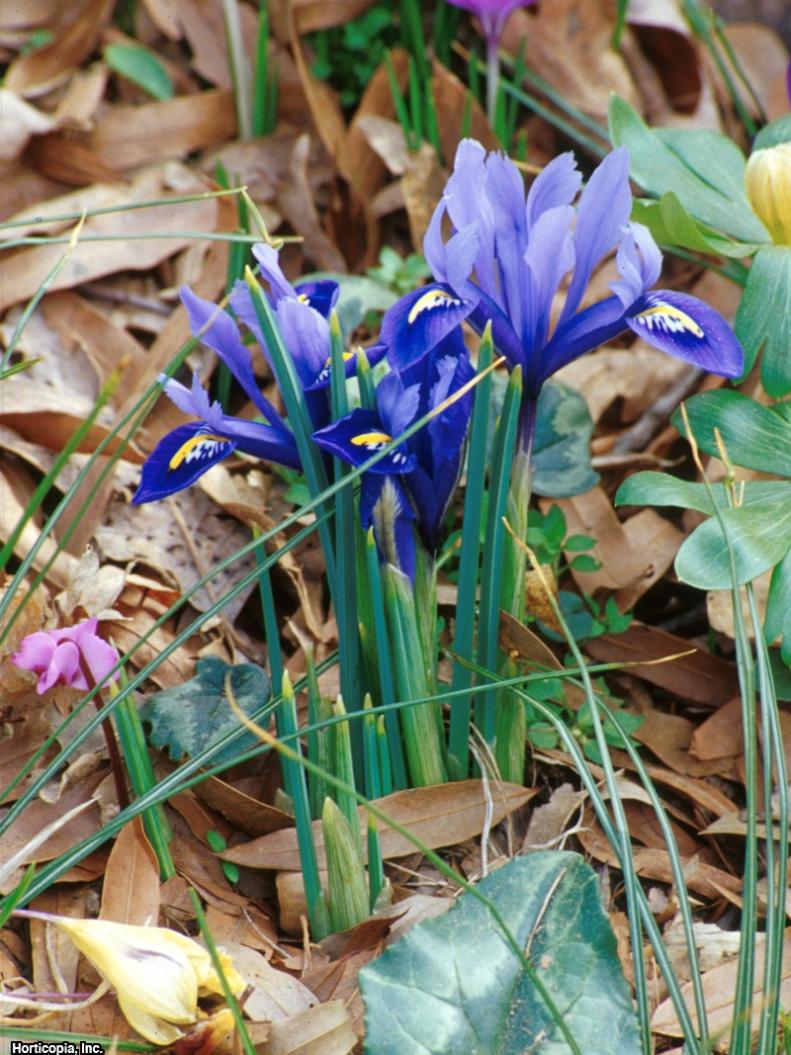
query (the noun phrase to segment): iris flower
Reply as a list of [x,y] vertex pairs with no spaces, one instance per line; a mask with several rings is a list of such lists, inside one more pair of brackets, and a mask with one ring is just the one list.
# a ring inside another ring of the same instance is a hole
[[[522,449],[529,452],[535,420],[535,405],[543,383],[563,366],[630,329],[652,346],[711,372],[730,377],[739,376],[743,366],[743,350],[723,316],[697,298],[680,292],[652,289],[660,273],[662,256],[647,228],[629,221],[632,199],[628,179],[629,157],[625,147],[613,151],[598,165],[574,206],[582,179],[570,152],[556,157],[534,181],[525,199],[522,177],[515,165],[501,153],[488,154],[478,142],[464,139],[458,148],[453,172],[429,226],[423,248],[436,282],[404,297],[386,313],[381,333],[402,372],[465,319],[479,332],[491,321],[495,346],[523,375],[523,402],[520,441]],[[619,278],[610,284],[612,295],[581,310],[587,285],[598,264],[615,249]],[[553,299],[567,281],[563,305],[556,323],[552,322]],[[451,232],[447,239],[442,235],[446,218]]]
[[468,10],[478,18],[486,41],[487,53],[487,107],[490,123],[494,123],[499,76],[499,67],[497,53],[500,38],[510,13],[517,8],[531,5],[536,0],[448,0],[455,6]]
[[[373,525],[381,557],[412,577],[414,570],[414,546],[412,525],[415,521],[425,546],[433,552],[439,545],[442,522],[458,478],[472,399],[468,392],[432,417],[426,426],[395,449],[363,475],[360,510],[364,527]],[[440,407],[469,381],[474,374],[460,330],[455,330],[402,372],[391,370],[380,382],[376,390],[377,410],[358,409],[313,434],[315,441],[329,453],[357,467],[427,413]]]
[[[215,464],[237,451],[292,468],[301,468],[294,435],[275,407],[263,396],[254,375],[251,352],[242,339],[237,324],[228,312],[183,287],[179,294],[188,314],[191,332],[218,355],[265,421],[259,422],[226,415],[218,401],[212,402],[195,374],[190,388],[161,375],[165,393],[182,411],[198,419],[175,429],[163,438],[144,464],[140,484],[132,502],[138,504],[166,497],[189,486]],[[337,284],[328,280],[291,287],[280,269],[276,251],[265,244],[254,247],[283,338],[293,359],[316,428],[329,421],[330,343],[328,317],[337,299]],[[266,350],[248,288],[241,283],[231,297],[235,312],[245,325],[252,329],[266,355]],[[385,354],[383,345],[366,350],[372,365]],[[355,353],[345,354],[348,375],[357,367]]]
[[[88,675],[99,685],[119,661],[117,650],[97,635],[98,619],[92,618],[73,626],[57,630],[41,631],[27,635],[22,641],[19,650],[11,656],[11,662],[20,669],[28,670],[38,675],[37,691],[40,696],[56,685],[68,686],[85,691],[89,688]],[[113,681],[119,676],[116,671]]]

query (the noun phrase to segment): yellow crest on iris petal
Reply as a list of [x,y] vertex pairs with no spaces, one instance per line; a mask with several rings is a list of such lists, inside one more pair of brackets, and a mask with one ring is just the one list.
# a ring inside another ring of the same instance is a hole
[[351,443],[356,446],[364,446],[370,449],[380,447],[391,441],[392,437],[384,432],[373,431],[373,432],[359,434],[351,438]]
[[456,306],[461,304],[460,300],[444,290],[438,289],[433,289],[420,296],[409,312],[407,320],[411,326],[423,312],[434,309],[438,307]]
[[791,245],[791,142],[785,142],[772,147],[755,151],[748,160],[745,172],[745,184],[747,196],[754,211],[768,229],[775,244],[782,245]]
[[695,320],[685,312],[678,308],[663,301],[655,303],[649,308],[637,314],[634,320],[646,326],[650,332],[655,328],[669,334],[686,332],[700,339],[705,336],[704,332]]
[[169,470],[176,470],[184,461],[188,463],[196,459],[201,459],[214,454],[218,445],[228,442],[226,438],[212,433],[200,433],[189,438],[172,456],[169,463]]

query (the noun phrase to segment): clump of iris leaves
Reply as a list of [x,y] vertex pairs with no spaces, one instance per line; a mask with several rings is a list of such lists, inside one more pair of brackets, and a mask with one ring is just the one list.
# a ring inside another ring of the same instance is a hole
[[[166,394],[193,419],[164,438],[146,463],[135,502],[156,501],[185,487],[230,454],[267,460],[286,475],[303,504],[275,528],[250,538],[259,566],[213,606],[210,614],[254,581],[261,591],[268,669],[205,661],[182,689],[150,696],[144,711],[154,742],[181,764],[160,783],[133,760],[146,750],[130,695],[193,628],[189,628],[110,699],[137,799],[100,833],[28,876],[3,904],[3,915],[41,892],[133,816],[142,814],[165,875],[172,872],[160,804],[176,791],[272,748],[240,725],[227,708],[230,701],[260,724],[275,719],[288,806],[295,816],[312,938],[351,927],[390,898],[377,832],[387,813],[370,803],[395,790],[484,774],[522,784],[527,741],[569,751],[623,872],[633,954],[635,1014],[592,872],[573,854],[546,852],[516,861],[473,888],[440,856],[412,841],[468,894],[447,918],[420,927],[362,974],[369,1052],[404,1051],[400,1029],[430,1050],[543,1050],[652,1051],[643,943],[648,936],[675,1006],[687,1051],[708,1052],[711,1044],[688,899],[678,898],[692,971],[693,1018],[632,865],[631,846],[608,746],[627,750],[665,834],[678,893],[685,889],[683,867],[666,814],[631,740],[634,723],[583,659],[578,641],[628,624],[618,610],[561,590],[553,612],[568,659],[558,671],[526,668],[500,645],[500,612],[528,623],[522,582],[532,560],[562,575],[564,553],[583,570],[595,540],[568,534],[560,509],[529,510],[531,495],[558,497],[584,492],[596,481],[587,453],[592,424],[581,396],[550,378],[560,367],[629,329],[666,353],[737,381],[761,353],[764,385],[777,402],[764,407],[728,386],[693,398],[677,424],[701,451],[723,458],[730,471],[724,484],[693,483],[657,473],[637,473],[622,486],[618,502],[692,508],[707,517],[682,546],[675,568],[682,579],[703,589],[732,589],[745,737],[747,827],[740,955],[729,1051],[751,1051],[759,849],[766,878],[764,1001],[757,1024],[759,1052],[777,1051],[788,819],[777,697],[789,677],[765,643],[782,637],[782,662],[791,662],[791,504],[785,479],[736,484],[733,465],[789,477],[791,371],[781,351],[790,248],[774,241],[743,191],[745,159],[734,142],[712,133],[648,129],[626,103],[615,99],[608,133],[613,147],[583,187],[572,155],[556,157],[525,193],[522,176],[505,158],[464,140],[424,245],[424,257],[402,263],[390,250],[365,280],[310,275],[292,284],[281,270],[279,246],[265,237],[253,249],[254,269],[235,266],[228,312],[182,289],[194,337],[160,380]],[[338,630],[338,651],[293,687],[285,674],[270,568],[317,530]],[[689,295],[654,288],[662,267],[657,241],[713,263],[744,288],[734,335],[716,311]],[[41,769],[1,822],[4,831],[102,719],[98,714],[45,765],[44,754],[67,730],[68,718],[11,784],[13,790],[40,761]],[[222,365],[221,400],[174,378],[195,340],[214,350]],[[581,309],[589,278],[601,259],[615,251],[619,274],[605,300]],[[263,396],[253,368],[250,338],[260,347],[280,392],[282,412]],[[361,348],[351,337],[370,309],[385,312],[379,337]],[[753,152],[791,140],[791,126],[781,120],[757,133]],[[259,413],[254,421],[231,414],[230,378]],[[322,819],[329,874],[323,884],[310,822]],[[158,391],[151,390],[115,431],[131,436]],[[764,571],[773,573],[763,627],[752,583]],[[759,844],[757,820],[762,810],[777,817],[781,837]],[[456,590],[451,620],[436,602],[438,574]],[[323,698],[318,677],[337,664],[342,695]],[[566,708],[563,686],[580,684],[587,702],[577,714]],[[7,612],[38,550],[17,571],[1,604]],[[466,976],[486,998],[471,1011],[459,979]],[[267,555],[264,544],[287,527],[294,532],[281,551]],[[68,506],[86,468],[49,519],[40,542]],[[609,801],[605,801],[586,760],[603,765]],[[297,727],[296,693],[308,697],[308,724]],[[550,304],[565,289],[560,319],[550,324]],[[368,809],[367,833],[361,836],[358,806]],[[748,640],[742,593],[756,633]],[[647,197],[632,200],[630,175]],[[763,784],[757,783],[760,722]],[[361,47],[349,26],[343,46]],[[474,941],[479,952],[474,965],[464,953]]]

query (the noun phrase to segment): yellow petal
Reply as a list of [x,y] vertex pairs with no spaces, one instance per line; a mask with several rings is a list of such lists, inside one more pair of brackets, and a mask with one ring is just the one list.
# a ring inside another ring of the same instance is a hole
[[197,1018],[198,979],[192,957],[199,963],[204,956],[210,965],[208,954],[195,941],[164,928],[137,927],[100,920],[75,920],[59,918],[53,921],[69,934],[74,943],[99,972],[116,990],[120,1003],[122,998],[138,1007],[141,1011],[166,1021],[182,1024],[190,1023]]
[[748,198],[755,212],[769,230],[775,243],[781,245],[791,245],[791,143],[783,143],[772,147],[755,151],[749,158],[745,172],[745,185]]
[[155,1017],[145,1011],[132,1001],[128,1000],[119,993],[118,1002],[123,1015],[134,1030],[151,1043],[161,1045],[167,1045],[172,1044],[182,1036],[182,1032],[176,1026]]

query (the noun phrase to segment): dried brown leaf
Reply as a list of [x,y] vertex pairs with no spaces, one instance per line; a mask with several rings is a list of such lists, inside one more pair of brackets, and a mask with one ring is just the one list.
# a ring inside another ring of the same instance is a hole
[[321,1004],[283,1021],[272,1023],[267,1040],[256,1048],[261,1055],[330,1055],[348,1055],[357,1045],[358,1039],[352,1026],[348,1011],[343,1002],[338,1000]]
[[102,897],[99,919],[140,926],[157,924],[159,912],[160,885],[159,880],[159,869],[155,854],[147,838],[140,818],[135,818],[124,826],[117,837],[109,856],[102,891]]
[[[480,781],[467,780],[450,784],[399,791],[376,801],[376,805],[387,815],[431,848],[456,844],[481,833],[486,810],[485,791]],[[285,829],[222,852],[220,856],[229,861],[255,868],[296,871],[301,867],[295,829]],[[492,824],[497,824],[507,815],[527,802],[536,791],[507,783],[492,789]],[[383,859],[388,859],[407,855],[415,850],[414,844],[382,821],[379,831]],[[313,827],[319,865],[324,868],[324,848],[320,821],[315,821]],[[368,812],[360,806],[359,815],[362,834],[366,829]]]

